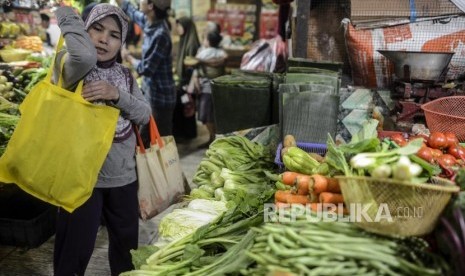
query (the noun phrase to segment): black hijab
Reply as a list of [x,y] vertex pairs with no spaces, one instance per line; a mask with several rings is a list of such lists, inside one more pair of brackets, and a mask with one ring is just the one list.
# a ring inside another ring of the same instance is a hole
[[188,76],[184,67],[184,61],[185,57],[190,56],[194,57],[200,47],[200,44],[195,25],[191,18],[185,17],[180,17],[176,23],[181,25],[184,29],[184,33],[180,37],[179,46],[177,55],[176,66],[176,72],[180,79],[181,83],[188,81],[189,76]]

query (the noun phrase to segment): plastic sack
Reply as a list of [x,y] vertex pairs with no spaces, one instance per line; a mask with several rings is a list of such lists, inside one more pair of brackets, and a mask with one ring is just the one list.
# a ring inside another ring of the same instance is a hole
[[[52,71],[54,67],[52,63],[46,78],[34,86],[20,106],[21,117],[3,155],[0,159],[0,182],[7,183],[14,183],[28,193],[44,201],[63,208],[69,213],[84,203],[91,195],[97,180],[98,174],[111,147],[119,114],[119,110],[109,106],[95,105],[83,99],[81,94],[83,85],[82,80],[74,93],[66,90],[51,82]],[[57,51],[62,47],[58,44]]]
[[344,20],[345,36],[354,85],[368,87],[389,87],[395,80],[394,67],[393,63],[376,50],[394,50],[428,52],[455,52],[449,64],[446,78],[449,80],[455,80],[463,77],[465,70],[465,17],[454,17],[447,20],[435,20],[399,25],[390,27],[362,30],[355,29],[350,20]]
[[267,72],[274,73],[272,72],[280,73],[285,71],[285,62],[287,59],[287,46],[280,36],[276,36],[275,38],[269,39],[262,39],[254,42],[251,49],[243,55],[241,62],[240,69],[243,70],[256,71]]

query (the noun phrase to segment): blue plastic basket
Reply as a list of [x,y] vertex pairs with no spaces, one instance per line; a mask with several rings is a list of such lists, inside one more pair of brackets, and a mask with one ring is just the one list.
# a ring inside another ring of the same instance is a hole
[[[298,147],[304,150],[309,153],[316,153],[322,156],[326,155],[327,149],[327,148],[326,144],[312,143],[300,142],[296,142],[297,147]],[[283,147],[282,143],[279,143],[278,147],[277,148],[275,159],[275,164],[277,164],[281,170],[285,168],[284,164],[281,159],[281,151]]]

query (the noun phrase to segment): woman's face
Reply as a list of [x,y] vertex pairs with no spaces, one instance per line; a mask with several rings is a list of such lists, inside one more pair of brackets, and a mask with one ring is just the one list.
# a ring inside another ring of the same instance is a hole
[[139,9],[142,13],[147,14],[148,14],[148,13],[152,7],[151,4],[150,0],[140,0],[139,3]]
[[183,26],[179,23],[176,23],[176,30],[178,35],[180,36],[184,35],[184,30]]
[[114,58],[120,49],[122,44],[121,39],[122,36],[121,31],[115,19],[110,16],[108,16],[92,24],[88,30],[88,32],[95,47],[97,51],[97,60],[101,62],[110,60]]

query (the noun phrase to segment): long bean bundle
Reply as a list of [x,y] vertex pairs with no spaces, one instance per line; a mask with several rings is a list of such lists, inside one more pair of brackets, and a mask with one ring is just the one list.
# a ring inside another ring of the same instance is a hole
[[247,255],[256,261],[256,266],[241,271],[246,275],[267,275],[274,272],[286,272],[300,275],[443,275],[448,266],[438,257],[427,252],[427,243],[421,238],[388,238],[368,233],[349,223],[343,222],[311,222],[304,220],[298,220],[287,223],[267,223],[262,226],[254,229],[258,234],[251,249],[247,251]]

